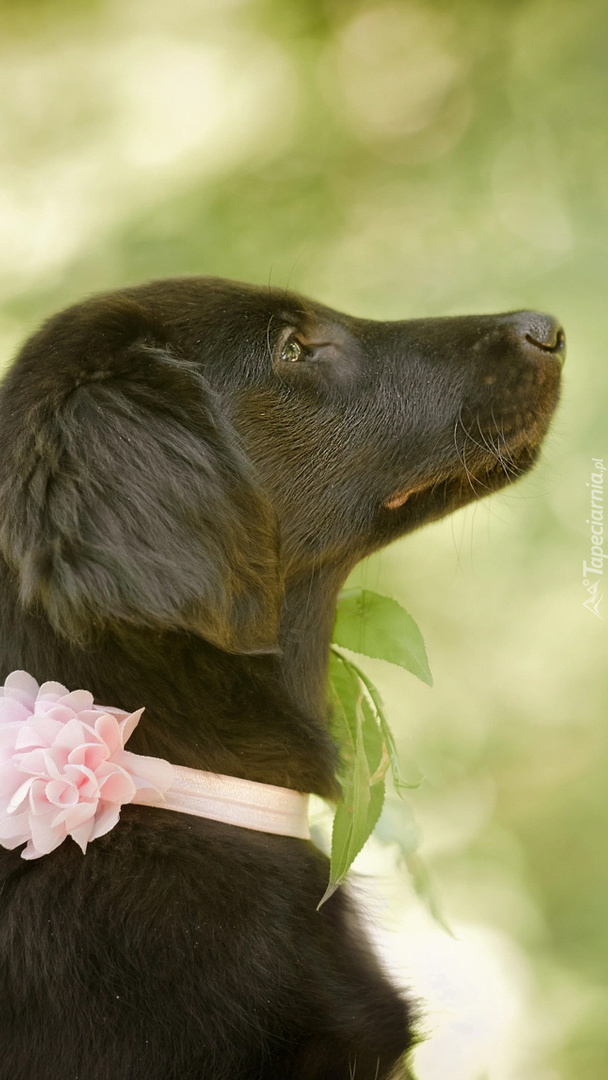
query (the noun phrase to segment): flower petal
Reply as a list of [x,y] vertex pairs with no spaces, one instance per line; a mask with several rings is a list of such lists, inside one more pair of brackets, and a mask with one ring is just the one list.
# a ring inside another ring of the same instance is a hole
[[174,768],[167,760],[132,753],[126,750],[114,756],[113,760],[125,769],[132,776],[138,790],[150,788],[162,794],[170,787],[174,779]]
[[[10,848],[17,846],[19,843],[23,843],[29,838],[30,834],[28,815],[28,811],[17,814],[4,814],[0,813],[0,839],[3,847]],[[8,843],[9,840],[14,842]]]
[[125,771],[117,768],[116,771],[110,774],[100,781],[100,798],[109,803],[121,805],[132,800],[137,790],[136,785],[132,777]]
[[45,756],[45,750],[38,747],[33,750],[20,754],[15,754],[14,759],[18,764],[20,769],[25,773],[31,774],[35,776],[47,774],[47,764]]
[[76,716],[75,711],[53,701],[37,701],[35,708],[35,715],[37,719],[42,716],[46,716],[62,725],[66,724]]
[[38,818],[42,816],[46,816],[52,808],[46,796],[46,784],[45,780],[38,778],[34,778],[28,793],[30,812],[30,823],[33,827],[33,822]]
[[38,700],[46,700],[51,699],[58,700],[59,698],[67,696],[69,692],[65,686],[57,682],[50,681],[41,684],[38,694]]
[[122,739],[123,745],[126,743],[138,724],[145,707],[143,707],[130,714],[126,714],[120,723],[120,727],[122,732]]
[[99,716],[95,723],[95,730],[99,738],[103,740],[111,754],[123,749],[124,743],[124,733],[116,718],[107,712]]
[[94,826],[90,836],[91,841],[109,832],[117,823],[119,819],[121,807],[111,803],[105,804],[100,802],[98,811],[95,817]]
[[69,756],[66,748],[55,746],[44,751],[45,770],[49,778],[58,780],[63,778],[68,764]]
[[78,789],[72,784],[63,780],[53,780],[46,784],[46,796],[50,803],[58,807],[64,808],[74,806],[78,801]]
[[15,748],[15,743],[23,724],[14,722],[8,723],[0,723],[0,750],[4,755],[13,753]]
[[102,713],[108,713],[116,717],[119,722],[123,720],[130,715],[127,711],[115,707],[98,704],[95,704],[94,709]]
[[81,848],[83,854],[86,854],[86,848],[89,841],[94,838],[94,819],[92,818],[70,830],[69,834]]
[[0,762],[0,800],[6,800],[10,799],[25,779],[24,774],[17,764],[12,759]]
[[75,717],[62,725],[53,742],[53,746],[59,746],[68,748],[70,750],[89,742],[98,742],[95,732],[83,725],[78,717]]
[[[63,827],[53,829],[51,813],[36,817],[30,815],[29,821],[31,837],[29,846],[22,854],[23,858],[34,858],[40,855],[49,853],[62,843],[66,834]],[[31,850],[36,854],[27,854]]]
[[50,746],[62,729],[63,725],[47,716],[39,715],[32,717],[21,729],[15,743],[16,749],[25,749],[36,746]]
[[69,752],[67,759],[67,763],[71,765],[81,765],[96,773],[98,769],[104,765],[109,756],[107,748],[104,744],[96,744],[86,743],[81,746],[78,746]]
[[0,700],[0,725],[4,726],[17,723],[21,724],[27,721],[32,715],[34,706],[11,697],[2,697]]
[[84,710],[88,710],[92,708],[94,699],[92,694],[88,691],[81,689],[66,693],[60,700],[61,705],[69,707],[78,713]]
[[64,834],[71,834],[73,829],[77,828],[86,822],[93,819],[95,814],[97,803],[78,802],[75,806],[66,808],[53,815],[52,820],[53,827],[60,827],[64,830]]
[[39,687],[37,681],[28,673],[22,670],[15,670],[9,674],[4,682],[4,689],[12,694],[16,694],[20,696],[20,700],[27,699],[34,703],[39,692]]
[[14,793],[10,799],[7,806],[7,813],[12,814],[21,804],[25,800],[29,794],[30,789],[35,780],[33,776],[24,781]]
[[67,765],[64,771],[65,778],[76,785],[78,791],[80,800],[90,801],[99,797],[99,779],[95,772],[82,765]]

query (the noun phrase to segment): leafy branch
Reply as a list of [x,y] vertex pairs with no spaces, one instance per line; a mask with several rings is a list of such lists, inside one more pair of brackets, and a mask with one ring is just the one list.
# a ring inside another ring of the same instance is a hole
[[345,649],[375,658],[382,658],[413,673],[428,685],[433,685],[422,635],[413,619],[396,601],[367,590],[357,588],[343,592],[339,601],[331,649],[329,678],[332,707],[332,733],[340,749],[339,779],[342,791],[333,821],[329,885],[319,905],[329,898],[345,878],[352,863],[375,828],[381,813],[385,796],[385,778],[389,769],[397,793],[409,787],[400,777],[395,741],[387,721],[381,696],[369,678],[341,649]]

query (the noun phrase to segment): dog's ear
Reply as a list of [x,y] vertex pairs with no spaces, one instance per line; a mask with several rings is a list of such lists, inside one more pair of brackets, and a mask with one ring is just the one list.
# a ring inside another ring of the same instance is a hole
[[85,642],[93,629],[115,622],[195,632],[221,648],[235,653],[276,651],[281,591],[276,520],[267,499],[256,485],[250,465],[196,365],[177,356],[147,312],[125,296],[87,302],[54,318],[27,344],[5,380],[0,395],[0,429],[3,446],[0,465],[0,546],[19,579],[23,604],[45,612],[56,630],[72,641]]

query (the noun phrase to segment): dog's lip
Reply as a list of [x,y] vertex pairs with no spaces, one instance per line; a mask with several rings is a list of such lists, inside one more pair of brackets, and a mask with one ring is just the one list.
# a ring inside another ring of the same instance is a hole
[[383,506],[390,510],[397,509],[404,505],[407,500],[413,495],[418,493],[428,488],[431,484],[427,482],[398,490],[394,495],[384,501]]

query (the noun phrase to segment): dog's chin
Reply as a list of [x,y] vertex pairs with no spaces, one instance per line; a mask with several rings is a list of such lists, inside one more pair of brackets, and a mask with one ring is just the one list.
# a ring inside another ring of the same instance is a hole
[[529,471],[537,460],[540,452],[540,442],[526,444],[518,450],[500,458],[488,455],[487,459],[464,464],[461,460],[450,470],[444,470],[425,481],[399,489],[383,503],[383,507],[400,531],[408,531],[425,523],[442,517],[470,503],[486,497],[511,484]]

